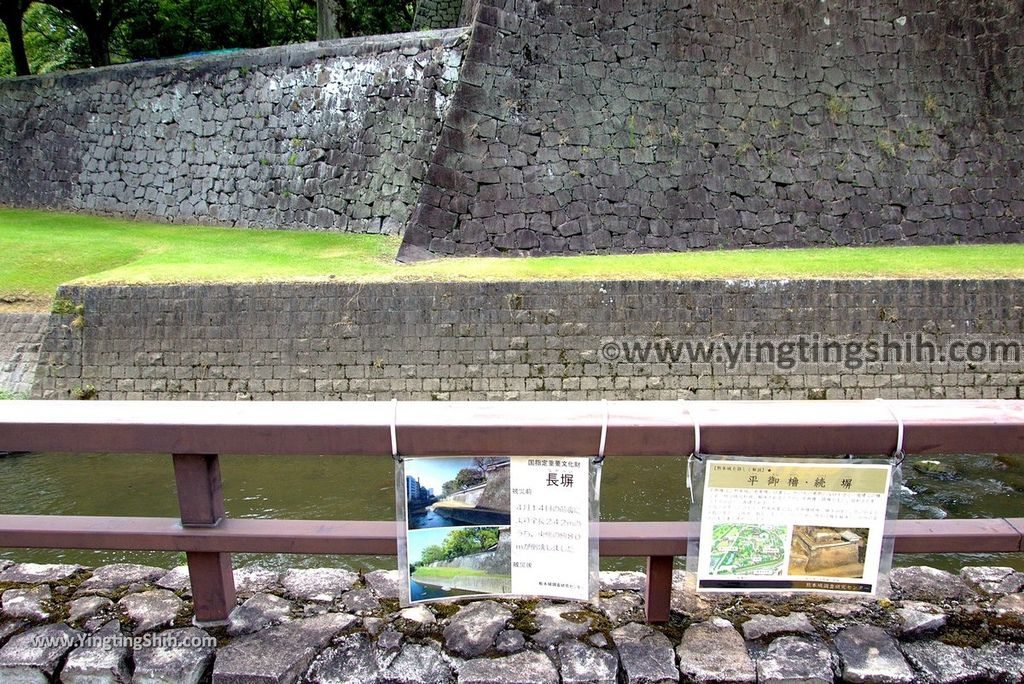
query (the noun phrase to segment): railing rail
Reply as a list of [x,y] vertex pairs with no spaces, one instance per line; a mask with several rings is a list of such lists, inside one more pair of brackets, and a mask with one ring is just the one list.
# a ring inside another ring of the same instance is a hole
[[[392,406],[378,402],[298,402],[276,403],[194,402],[50,402],[7,401],[0,416],[0,450],[173,454],[181,518],[150,518],[0,515],[0,547],[64,548],[183,551],[187,556],[198,623],[223,622],[235,604],[231,552],[395,555],[397,530],[395,522],[365,521],[247,520],[225,519],[218,454],[306,454],[391,456],[390,429],[394,414]],[[694,449],[694,420],[699,421],[703,452],[743,455],[887,454],[896,447],[896,415],[905,424],[904,448],[910,454],[979,453],[1024,453],[1024,401],[950,401],[676,402],[610,402],[606,456],[679,456]],[[525,455],[586,456],[595,454],[606,408],[595,402],[443,403],[413,402],[400,404],[397,419],[399,451],[407,455]],[[698,537],[696,524],[677,522],[608,522],[599,524],[601,555],[648,557],[647,618],[653,622],[668,620],[674,557],[686,554],[687,544]],[[895,538],[897,553],[1024,551],[1024,519],[891,521],[885,534]]]

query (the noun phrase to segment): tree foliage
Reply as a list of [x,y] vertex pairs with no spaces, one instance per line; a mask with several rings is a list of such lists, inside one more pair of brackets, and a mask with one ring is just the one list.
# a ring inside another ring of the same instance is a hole
[[425,565],[440,561],[449,562],[457,558],[483,551],[497,544],[499,535],[497,528],[484,528],[467,528],[454,530],[447,536],[442,544],[428,546],[422,551],[419,563]]
[[[0,0],[0,76],[61,70],[235,48],[251,48],[316,40],[317,0],[44,0]],[[337,0],[345,6],[337,21],[345,27],[344,35],[364,35],[408,29],[411,22],[411,4],[384,0]]]
[[26,75],[30,73],[30,69],[25,46],[22,20],[31,0],[0,0],[0,21],[4,26],[7,37],[7,46],[12,65],[17,75]]
[[414,15],[415,3],[398,0],[327,0],[331,5],[339,35],[344,36],[374,35],[406,31],[410,29]]
[[443,483],[442,488],[442,495],[447,496],[470,487],[485,483],[486,479],[482,472],[476,468],[464,468],[459,471],[454,479]]

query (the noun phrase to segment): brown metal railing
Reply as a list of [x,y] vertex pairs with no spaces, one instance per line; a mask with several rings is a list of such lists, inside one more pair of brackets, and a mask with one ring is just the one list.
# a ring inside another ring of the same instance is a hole
[[[0,450],[173,454],[181,518],[0,515],[0,547],[178,551],[187,555],[197,622],[221,623],[235,605],[231,553],[263,553],[396,555],[397,528],[395,522],[226,519],[217,454],[306,454],[391,456],[392,405],[375,402],[299,402],[277,403],[191,402],[50,402],[11,401],[0,403]],[[1024,453],[1024,401],[955,401],[609,402],[606,457],[687,455],[694,449],[694,418],[699,422],[703,453],[792,456],[832,454],[875,455],[893,452],[897,438],[895,415],[905,424],[904,449],[911,455],[962,453]],[[594,402],[443,403],[411,402],[399,405],[398,443],[401,454],[426,456],[461,455],[588,456],[596,453],[606,407]],[[599,525],[601,555],[647,557],[647,619],[653,622],[668,620],[674,557],[686,555],[688,541],[697,539],[697,525],[683,522],[606,522]],[[891,521],[886,530],[899,553],[964,552],[1016,552],[1024,550],[1024,518]]]

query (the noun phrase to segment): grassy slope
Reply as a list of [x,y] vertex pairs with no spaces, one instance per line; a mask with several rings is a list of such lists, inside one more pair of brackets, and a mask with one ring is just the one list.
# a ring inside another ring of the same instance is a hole
[[461,576],[475,576],[508,579],[511,575],[501,575],[489,573],[485,571],[465,568],[445,567],[422,567],[416,569],[413,578],[421,577],[424,578],[449,578]]
[[709,251],[686,253],[510,259],[478,258],[438,260],[405,267],[392,261],[400,240],[394,237],[174,226],[50,212],[0,209],[0,309],[46,309],[59,283],[159,283],[337,279],[347,281],[588,279],[593,280],[677,278],[802,278],[825,277],[882,278],[1024,278],[1024,245]]

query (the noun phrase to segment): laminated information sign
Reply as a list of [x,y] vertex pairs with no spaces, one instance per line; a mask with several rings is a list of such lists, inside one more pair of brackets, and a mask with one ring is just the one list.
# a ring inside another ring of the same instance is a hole
[[600,464],[593,464],[590,458],[490,457],[405,457],[397,466],[396,489],[399,519],[399,567],[403,575],[402,604],[478,596],[530,595],[582,600],[597,598],[597,538],[591,534],[591,522],[597,520]]
[[[892,483],[892,465],[880,463],[855,463],[848,460],[805,462],[744,459],[736,457],[706,457],[700,501],[700,534],[697,570],[697,591],[821,591],[874,594],[883,557],[883,534]],[[883,560],[891,561],[891,542]]]

